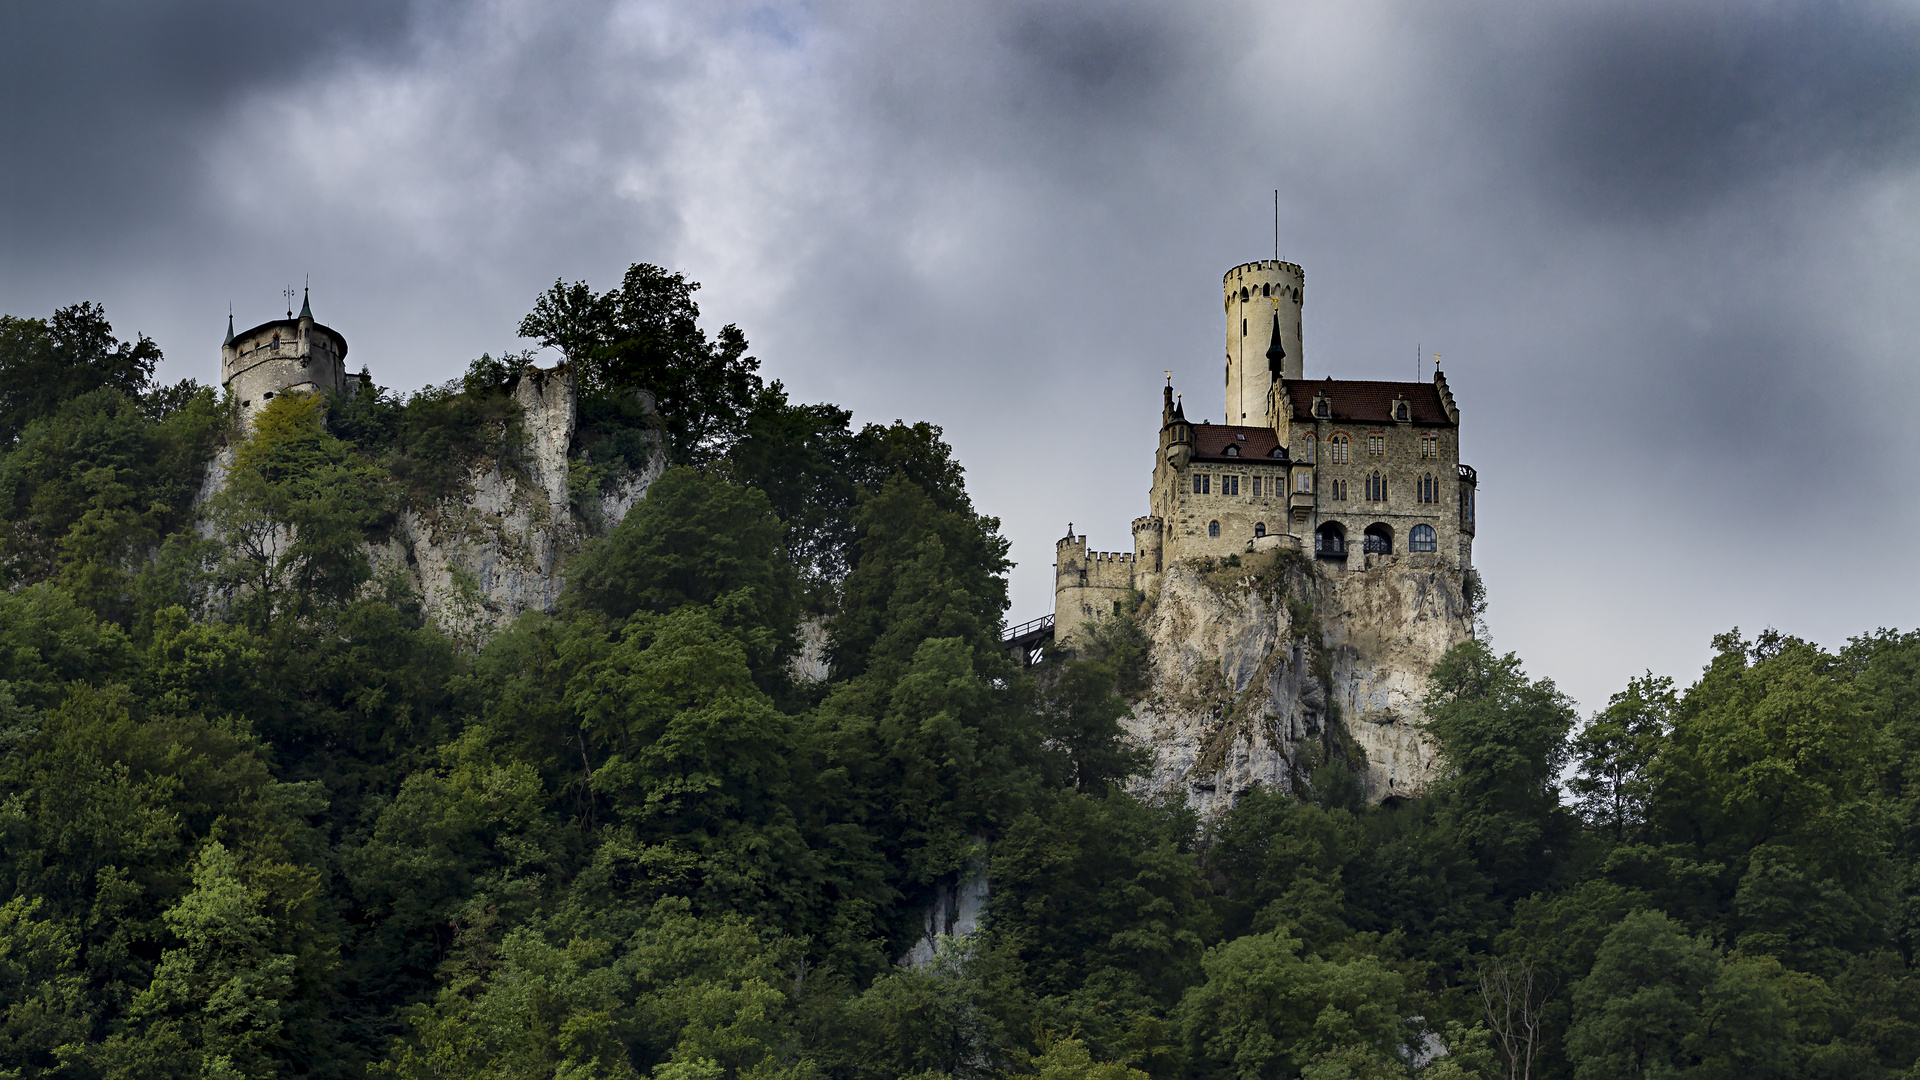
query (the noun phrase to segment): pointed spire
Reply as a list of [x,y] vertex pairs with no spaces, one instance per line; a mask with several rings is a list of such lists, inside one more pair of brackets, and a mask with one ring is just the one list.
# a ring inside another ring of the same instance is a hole
[[303,287],[303,303],[299,318],[311,320],[313,318],[310,306],[310,283]]
[[229,318],[229,324],[227,329],[226,336],[223,342],[223,347],[232,345],[234,340],[234,328],[233,315],[230,309]]
[[1276,306],[1273,318],[1270,340],[1270,345],[1265,355],[1268,360],[1276,365],[1287,357],[1282,342],[1281,330]]
[[1174,419],[1181,421],[1185,421],[1183,406],[1181,395],[1176,394],[1174,402]]

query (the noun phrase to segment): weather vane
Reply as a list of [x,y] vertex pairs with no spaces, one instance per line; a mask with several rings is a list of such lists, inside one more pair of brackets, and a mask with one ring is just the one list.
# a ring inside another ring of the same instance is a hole
[[287,317],[292,318],[291,302],[293,291],[289,285],[282,293],[287,302]]

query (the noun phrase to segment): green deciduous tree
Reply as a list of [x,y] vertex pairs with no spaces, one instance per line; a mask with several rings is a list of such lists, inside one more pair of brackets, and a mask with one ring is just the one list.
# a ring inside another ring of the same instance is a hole
[[653,264],[636,263],[630,266],[618,287],[597,295],[586,283],[556,281],[521,322],[520,335],[561,350],[578,374],[583,393],[590,398],[620,396],[643,390],[653,395],[667,436],[669,452],[676,463],[701,465],[721,457],[740,432],[761,385],[756,358],[746,355],[746,337],[730,323],[711,339],[698,326],[699,310],[692,297],[699,285]]
[[66,400],[98,389],[112,389],[131,399],[143,394],[162,353],[152,340],[140,334],[134,343],[116,339],[101,305],[85,302],[58,309],[46,320],[0,315],[0,450],[9,447],[33,421],[50,415]]

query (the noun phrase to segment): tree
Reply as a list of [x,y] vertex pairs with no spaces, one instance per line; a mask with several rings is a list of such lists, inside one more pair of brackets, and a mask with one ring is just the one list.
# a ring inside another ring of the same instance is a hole
[[658,266],[638,262],[630,266],[618,287],[598,295],[584,282],[559,282],[538,298],[519,328],[520,335],[560,350],[575,369],[584,395],[590,398],[617,397],[643,390],[653,395],[666,432],[672,461],[699,466],[722,456],[737,437],[761,387],[757,359],[747,355],[746,336],[729,323],[711,341],[698,325],[699,310],[691,296],[700,286]]
[[1470,640],[1451,648],[1434,667],[1425,701],[1426,727],[1444,763],[1445,815],[1460,831],[1461,837],[1504,896],[1526,896],[1542,885],[1556,858],[1565,855],[1572,835],[1572,819],[1559,804],[1557,780],[1569,754],[1566,738],[1576,718],[1571,701],[1548,680],[1529,681],[1515,655],[1495,656],[1481,640]]
[[1407,1017],[1406,986],[1400,975],[1368,956],[1339,962],[1304,953],[1299,942],[1277,931],[1243,937],[1208,950],[1203,962],[1205,982],[1189,991],[1178,1009],[1194,1072],[1199,1077],[1270,1077],[1335,1076],[1382,1078],[1406,1076],[1398,1055],[1418,1036]]
[[49,320],[0,315],[0,449],[9,448],[32,421],[51,415],[64,400],[98,389],[113,388],[131,399],[143,394],[162,353],[152,340],[140,334],[134,343],[116,340],[102,306],[85,302],[58,309]]
[[1612,696],[1607,706],[1573,740],[1580,771],[1568,786],[1579,798],[1580,810],[1589,824],[1619,842],[1643,824],[1652,798],[1652,768],[1671,728],[1678,701],[1670,678],[1647,675],[1630,680],[1627,689]]
[[388,511],[385,477],[324,429],[324,399],[311,394],[280,394],[255,415],[253,435],[238,447],[223,490],[212,500],[211,517],[228,550],[221,577],[234,594],[234,604],[251,626],[267,629],[279,615],[302,616],[349,601],[371,573],[365,535]]
[[599,611],[618,624],[637,612],[666,613],[688,606],[712,607],[722,620],[751,644],[763,671],[790,649],[798,612],[795,581],[783,549],[782,527],[761,491],[736,486],[685,466],[667,470],[650,486],[645,497],[608,536],[588,546],[569,565],[565,604],[572,609]]

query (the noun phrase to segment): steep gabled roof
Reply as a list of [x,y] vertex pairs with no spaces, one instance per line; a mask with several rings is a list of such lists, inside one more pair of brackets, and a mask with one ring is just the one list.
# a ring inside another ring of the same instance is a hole
[[[1277,460],[1271,454],[1279,446],[1276,434],[1271,428],[1219,425],[1201,423],[1191,425],[1193,433],[1193,460],[1228,462],[1253,460],[1271,463]],[[1225,452],[1229,446],[1238,448],[1238,457],[1230,456]]]
[[1410,422],[1416,425],[1453,426],[1436,387],[1431,383],[1354,380],[1286,380],[1284,385],[1297,420],[1321,419],[1313,413],[1313,399],[1322,394],[1330,400],[1331,421],[1367,424],[1390,424],[1396,422],[1391,414],[1393,400],[1404,397],[1410,404]]

